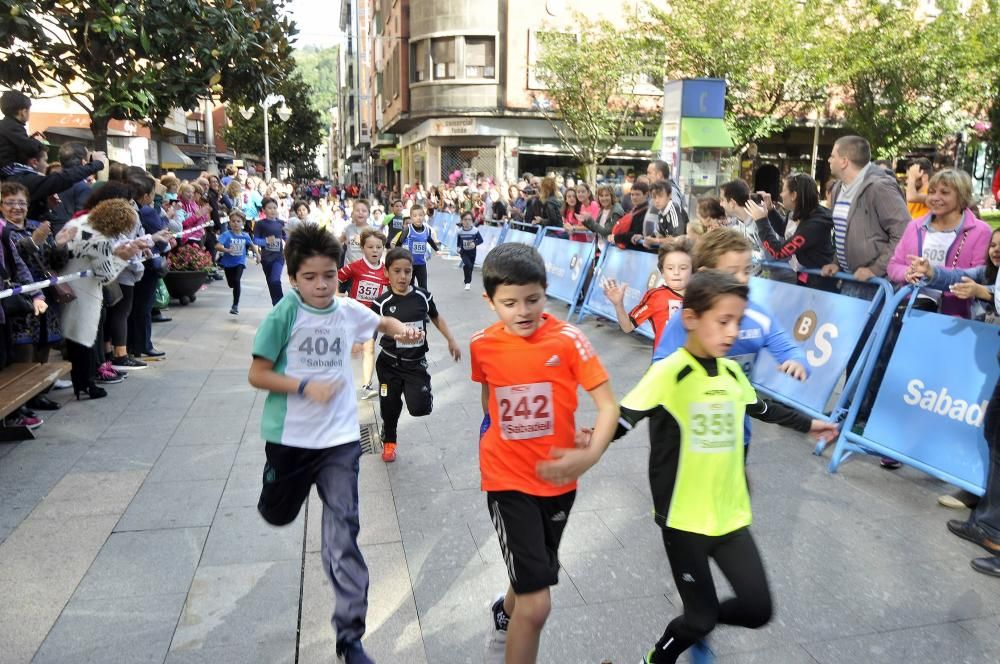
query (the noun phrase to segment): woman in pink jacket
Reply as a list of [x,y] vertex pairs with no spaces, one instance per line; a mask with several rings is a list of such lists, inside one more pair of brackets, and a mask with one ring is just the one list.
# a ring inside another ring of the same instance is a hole
[[[973,202],[971,177],[962,170],[946,169],[934,174],[928,185],[927,204],[930,209],[929,215],[910,221],[887,267],[888,278],[896,285],[907,284],[907,271],[911,263],[911,257],[923,257],[934,267],[952,270],[973,268],[983,265],[990,242],[991,232],[989,225],[977,218],[970,209]],[[930,298],[937,301],[937,312],[965,317],[970,315],[969,303],[956,297],[952,293],[926,289],[921,292],[921,299]]]

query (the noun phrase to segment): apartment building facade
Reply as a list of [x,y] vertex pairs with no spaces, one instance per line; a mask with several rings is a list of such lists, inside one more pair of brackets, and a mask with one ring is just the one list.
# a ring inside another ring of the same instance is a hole
[[[537,173],[572,167],[576,164],[536,105],[535,96],[545,88],[535,77],[532,66],[538,54],[538,33],[546,30],[577,31],[575,12],[623,21],[642,4],[634,0],[617,3],[553,0],[347,0],[343,3],[366,2],[369,25],[346,37],[347,41],[370,48],[371,129],[369,148],[372,175],[383,184],[434,183],[456,177],[482,174],[501,182],[511,182],[527,169]],[[653,156],[651,135],[635,137],[626,148],[612,155],[604,166],[609,169],[634,167]],[[656,97],[663,91],[651,85],[645,92]],[[342,125],[350,121],[341,114]]]

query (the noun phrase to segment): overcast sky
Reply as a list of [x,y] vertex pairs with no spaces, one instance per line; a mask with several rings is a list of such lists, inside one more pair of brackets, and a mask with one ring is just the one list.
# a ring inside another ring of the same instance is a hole
[[288,7],[299,29],[295,43],[297,47],[312,45],[325,47],[338,44],[341,36],[339,30],[339,22],[340,0],[291,0]]

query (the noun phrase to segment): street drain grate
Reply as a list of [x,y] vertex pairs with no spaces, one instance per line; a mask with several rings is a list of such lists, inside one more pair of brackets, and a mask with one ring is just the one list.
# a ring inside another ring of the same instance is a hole
[[362,450],[364,454],[381,454],[383,447],[381,437],[377,423],[361,424],[361,430],[360,439]]

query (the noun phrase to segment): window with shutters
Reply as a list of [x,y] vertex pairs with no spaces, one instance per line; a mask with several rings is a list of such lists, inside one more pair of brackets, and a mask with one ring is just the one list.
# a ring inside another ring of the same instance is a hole
[[428,80],[427,72],[428,68],[428,40],[424,39],[411,43],[411,82],[417,83]]
[[465,77],[472,79],[495,79],[495,39],[491,37],[465,37]]
[[431,58],[432,64],[433,80],[454,79],[456,76],[455,37],[444,37],[431,39]]

